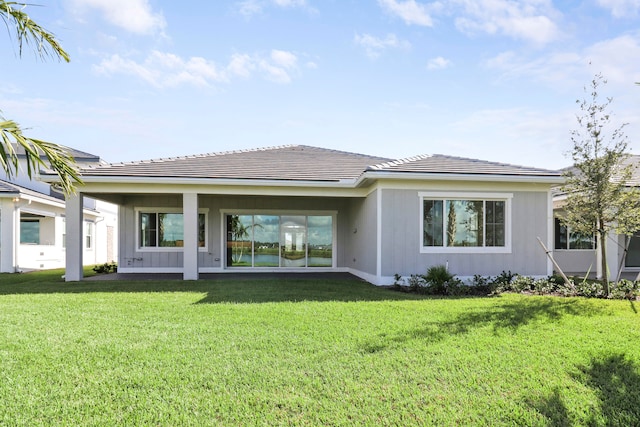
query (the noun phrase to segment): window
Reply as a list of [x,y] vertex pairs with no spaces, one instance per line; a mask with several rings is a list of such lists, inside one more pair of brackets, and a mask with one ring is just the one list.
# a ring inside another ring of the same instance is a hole
[[554,218],[555,228],[554,234],[555,238],[555,249],[560,250],[568,250],[566,249],[575,250],[580,249],[587,250],[591,249],[592,250],[596,248],[595,236],[591,234],[573,233],[567,226],[563,224],[560,218]]
[[509,229],[510,225],[509,216],[511,194],[489,194],[457,193],[449,194],[445,197],[437,193],[420,193],[421,207],[421,252],[470,252],[474,251],[493,252],[506,252],[510,251]]
[[272,268],[285,267],[303,268],[308,267],[333,267],[333,257],[334,219],[333,215],[306,215],[302,214],[282,215],[276,215],[261,212],[260,214],[226,214],[225,218],[227,238],[226,247],[226,267],[268,267]]
[[87,221],[85,221],[85,248],[88,249],[92,249],[93,247],[93,235],[94,223]]
[[40,221],[37,219],[20,219],[20,244],[33,244],[40,245]]
[[[146,209],[140,209],[138,212],[138,228],[139,248],[180,248],[184,246],[184,228],[183,213],[178,211],[173,212],[168,210],[158,211],[153,211]],[[206,248],[207,224],[206,213],[198,213],[198,246],[201,248]]]

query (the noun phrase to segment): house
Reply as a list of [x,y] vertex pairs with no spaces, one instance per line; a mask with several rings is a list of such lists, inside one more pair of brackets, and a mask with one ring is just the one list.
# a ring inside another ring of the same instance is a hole
[[[30,180],[25,173],[19,173],[18,177],[0,179],[0,272],[9,273],[40,269],[63,268],[65,264],[65,245],[66,241],[65,220],[66,205],[63,195],[49,184],[34,179]],[[83,259],[85,264],[95,264],[109,262],[116,259],[117,253],[116,238],[117,222],[117,205],[86,197],[83,202],[82,213]],[[102,163],[99,157],[76,150],[69,150],[81,167]],[[20,169],[25,171],[23,150],[17,149]]]
[[[445,264],[460,277],[498,274],[504,270],[538,276],[550,274],[553,268],[537,240],[538,236],[550,247],[553,243],[553,225],[551,187],[561,183],[561,175],[555,171],[440,155],[423,155],[397,160],[301,145],[292,145],[172,158],[89,166],[82,169],[83,185],[67,202],[67,281],[81,281],[83,249],[81,207],[86,196],[110,202],[119,206],[119,272],[181,273],[186,281],[197,279],[201,273],[285,271],[290,272],[340,271],[352,273],[377,285],[393,283],[394,274],[424,273],[429,266]],[[55,182],[51,174],[44,179]]]
[[[592,276],[603,277],[600,259],[600,253],[596,249],[599,244],[593,235],[583,235],[573,232],[562,224],[561,219],[564,214],[563,204],[567,196],[558,189],[553,192],[554,214],[554,258],[565,272],[570,275],[584,275],[589,272]],[[615,279],[620,271],[627,277],[634,278],[640,274],[640,232],[629,238],[623,235],[609,234],[606,244],[608,274],[609,278]],[[623,166],[632,165],[633,174],[627,185],[640,188],[640,155],[631,155],[623,162]],[[626,258],[623,254],[628,246]]]

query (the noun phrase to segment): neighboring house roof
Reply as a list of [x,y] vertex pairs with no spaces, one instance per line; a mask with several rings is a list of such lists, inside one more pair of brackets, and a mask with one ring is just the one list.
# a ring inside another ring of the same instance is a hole
[[121,163],[85,166],[80,170],[84,180],[89,177],[150,178],[186,178],[244,180],[305,181],[328,182],[355,182],[364,175],[391,174],[424,174],[508,176],[549,178],[558,179],[561,174],[557,171],[441,155],[424,155],[398,160],[302,145],[287,145],[274,147],[214,153],[190,156]]
[[19,185],[0,179],[0,197],[5,196],[13,196],[18,195],[36,198],[52,202],[61,203],[65,202],[59,198],[51,196]]
[[0,180],[0,195],[5,194],[16,194],[20,192],[16,185],[10,183],[2,180]]
[[[69,147],[65,146],[61,146],[73,157],[76,162],[81,163],[100,163],[101,161],[100,156],[88,153]],[[13,143],[14,149],[19,157],[23,157],[25,153],[24,149],[21,145]]]

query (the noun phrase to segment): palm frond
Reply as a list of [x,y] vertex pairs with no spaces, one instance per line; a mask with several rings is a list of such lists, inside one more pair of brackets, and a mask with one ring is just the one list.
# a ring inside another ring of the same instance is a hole
[[9,32],[14,28],[19,50],[19,55],[22,56],[23,46],[32,44],[36,51],[42,59],[49,57],[57,59],[62,59],[69,63],[70,57],[58,42],[53,34],[42,27],[35,22],[24,12],[24,8],[30,4],[25,3],[0,0],[0,14]]
[[57,174],[60,180],[58,184],[65,194],[74,194],[75,186],[82,183],[75,160],[65,147],[45,141],[24,136],[22,130],[15,121],[3,119],[0,115],[0,164],[9,178],[15,176],[19,171],[19,157],[16,149],[19,145],[24,151],[26,173],[31,180],[41,168],[50,169]]

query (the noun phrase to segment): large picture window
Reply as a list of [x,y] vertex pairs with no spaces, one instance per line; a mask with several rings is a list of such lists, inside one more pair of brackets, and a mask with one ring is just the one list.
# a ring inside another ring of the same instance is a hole
[[333,257],[334,219],[333,215],[307,215],[239,214],[230,213],[225,215],[225,222],[227,238],[226,247],[226,267],[288,267],[295,268],[318,267],[333,267]]
[[555,225],[554,230],[555,249],[560,250],[592,250],[596,248],[596,240],[594,234],[586,234],[573,232],[565,225],[562,222],[560,218],[554,218]]
[[423,252],[435,252],[444,250],[450,252],[475,250],[501,252],[510,250],[509,233],[509,215],[511,194],[453,194],[445,196],[433,193],[421,193],[421,246]]
[[[182,212],[173,212],[166,210],[160,211],[152,211],[148,209],[142,209],[138,211],[138,230],[139,248],[182,248],[184,245],[184,221]],[[206,236],[206,212],[198,213],[198,245],[201,249],[207,247]]]

